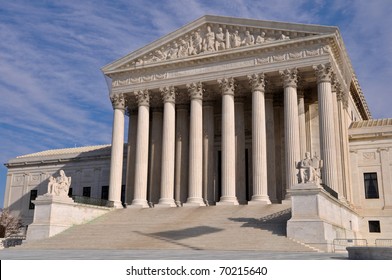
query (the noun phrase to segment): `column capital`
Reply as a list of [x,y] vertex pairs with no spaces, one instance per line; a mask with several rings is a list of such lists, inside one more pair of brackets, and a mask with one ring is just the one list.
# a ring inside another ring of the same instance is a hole
[[221,90],[221,94],[224,95],[234,95],[235,87],[235,82],[234,78],[230,77],[231,78],[225,78],[217,80],[218,83]]
[[186,85],[186,86],[188,90],[189,95],[191,99],[198,99],[202,100],[203,98],[203,87],[201,82],[194,82],[192,83]]
[[327,64],[321,64],[313,66],[313,68],[316,74],[317,79],[317,83],[326,82],[331,82],[333,73],[333,71],[330,63],[325,63]]
[[287,69],[280,71],[279,72],[283,80],[283,84],[284,88],[289,87],[297,88],[298,78],[298,69],[296,68],[292,68],[294,69]]
[[164,103],[168,102],[173,103],[175,103],[176,95],[176,90],[174,86],[168,86],[159,89],[161,93],[162,98]]
[[147,90],[141,90],[134,92],[135,95],[137,100],[138,106],[149,106],[150,102],[150,98],[149,91]]
[[110,98],[112,103],[113,109],[120,109],[124,110],[125,108],[125,99],[123,94],[117,94],[110,96]]
[[261,73],[257,74],[247,75],[252,91],[265,91],[265,86],[266,82],[264,73]]

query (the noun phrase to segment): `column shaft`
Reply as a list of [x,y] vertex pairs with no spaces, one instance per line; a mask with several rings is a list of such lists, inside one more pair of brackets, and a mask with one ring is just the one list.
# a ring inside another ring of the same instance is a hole
[[183,206],[204,206],[202,195],[202,187],[203,189],[202,180],[203,152],[203,139],[202,116],[202,87],[201,83],[187,85],[191,96],[190,115],[190,125],[189,148],[189,188],[187,201]]
[[119,95],[113,97],[112,100],[114,111],[113,127],[112,136],[112,146],[111,159],[110,172],[109,195],[109,199],[115,208],[122,208],[121,197],[122,174],[123,172],[123,160],[124,138],[124,119],[125,101],[123,96]]
[[336,147],[335,144],[335,133],[333,109],[333,99],[331,87],[331,70],[329,65],[320,65],[315,68],[318,80],[318,94],[320,130],[320,137],[321,159],[323,160],[322,177],[323,183],[338,192],[337,173]]
[[305,120],[305,109],[304,96],[303,89],[298,95],[298,113],[299,129],[300,149],[300,158],[304,157],[305,153],[308,152],[307,147],[306,127]]
[[343,171],[342,158],[341,141],[343,141],[343,138],[340,132],[339,123],[341,123],[341,119],[340,121],[339,117],[337,98],[337,94],[336,90],[339,89],[339,86],[336,82],[333,88],[331,87],[332,92],[333,110],[334,132],[335,141],[335,145],[336,151],[335,149],[337,173],[336,175],[337,177],[337,190],[339,199],[343,202],[346,202],[346,195],[344,191],[343,177],[342,176]]
[[236,183],[235,142],[235,116],[234,93],[234,78],[224,79],[218,81],[222,91],[222,187],[222,195],[217,205],[239,205],[236,196]]
[[297,89],[297,70],[293,69],[287,70],[280,72],[283,77],[284,87],[284,120],[285,142],[285,151],[286,155],[285,159],[286,177],[286,191],[285,198],[286,200],[291,197],[287,194],[287,190],[292,188],[292,186],[298,183],[297,174],[296,164],[300,161],[300,151],[299,128],[298,112]]
[[149,137],[149,95],[147,91],[140,91],[136,93],[138,100],[138,116],[137,133],[136,150],[135,173],[135,177],[134,198],[132,202],[132,206],[145,208],[149,207],[147,201],[147,188],[148,166],[148,159]]
[[161,179],[161,194],[158,206],[175,207],[176,205],[174,199],[174,178],[175,156],[175,91],[173,87],[169,88],[165,88],[161,90],[163,95],[164,103],[163,129],[162,144]]
[[249,204],[271,204],[268,194],[267,162],[266,120],[265,103],[265,98],[264,94],[265,86],[264,74],[248,76],[252,89],[252,142],[253,164],[253,195]]

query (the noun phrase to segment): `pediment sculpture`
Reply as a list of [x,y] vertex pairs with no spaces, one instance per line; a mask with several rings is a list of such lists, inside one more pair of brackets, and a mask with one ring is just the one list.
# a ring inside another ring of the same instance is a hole
[[321,184],[321,168],[323,167],[323,163],[316,154],[314,157],[311,157],[309,152],[305,152],[305,158],[296,164],[296,168],[299,170],[298,173],[298,183],[302,184],[309,183]]
[[140,65],[172,59],[186,57],[200,54],[253,45],[258,45],[270,43],[279,40],[289,40],[290,36],[283,34],[283,32],[272,33],[267,35],[268,30],[260,29],[246,30],[240,32],[241,28],[234,26],[226,26],[225,31],[221,26],[205,25],[167,44],[133,61],[134,66]]
[[59,174],[61,175],[56,178],[52,176],[49,177],[48,190],[48,194],[54,195],[57,196],[68,196],[69,189],[71,184],[71,177],[66,176],[64,171],[60,170]]

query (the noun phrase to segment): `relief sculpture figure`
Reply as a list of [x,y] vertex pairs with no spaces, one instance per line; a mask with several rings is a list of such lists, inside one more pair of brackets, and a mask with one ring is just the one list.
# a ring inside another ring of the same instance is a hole
[[312,158],[311,159],[310,154],[311,153],[307,152],[305,154],[305,158],[299,162],[298,162],[296,167],[299,170],[298,175],[298,182],[301,183],[313,183],[320,184],[321,182],[321,173],[320,171],[322,167],[322,161],[316,156]]
[[215,33],[212,31],[210,26],[207,26],[207,33],[205,34],[204,43],[203,42],[204,47],[204,51],[215,51]]
[[218,31],[215,36],[215,50],[224,50],[226,47],[225,40],[225,34],[223,32],[222,28],[219,28]]

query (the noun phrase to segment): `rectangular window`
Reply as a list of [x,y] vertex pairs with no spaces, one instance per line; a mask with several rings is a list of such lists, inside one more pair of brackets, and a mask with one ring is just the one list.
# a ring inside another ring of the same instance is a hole
[[102,186],[101,193],[101,199],[106,200],[108,200],[108,196],[109,186]]
[[73,189],[71,188],[73,187],[69,188],[68,195],[70,197],[72,197]]
[[377,177],[377,173],[375,172],[371,172],[373,173],[364,173],[364,177],[365,195],[366,199],[378,199],[379,197],[378,184]]
[[369,227],[369,232],[379,233],[381,232],[380,225],[380,221],[368,221]]
[[86,197],[90,197],[91,195],[91,187],[83,187],[83,196]]
[[37,190],[31,190],[30,194],[29,209],[35,209],[35,204],[31,202],[37,198],[38,192]]

